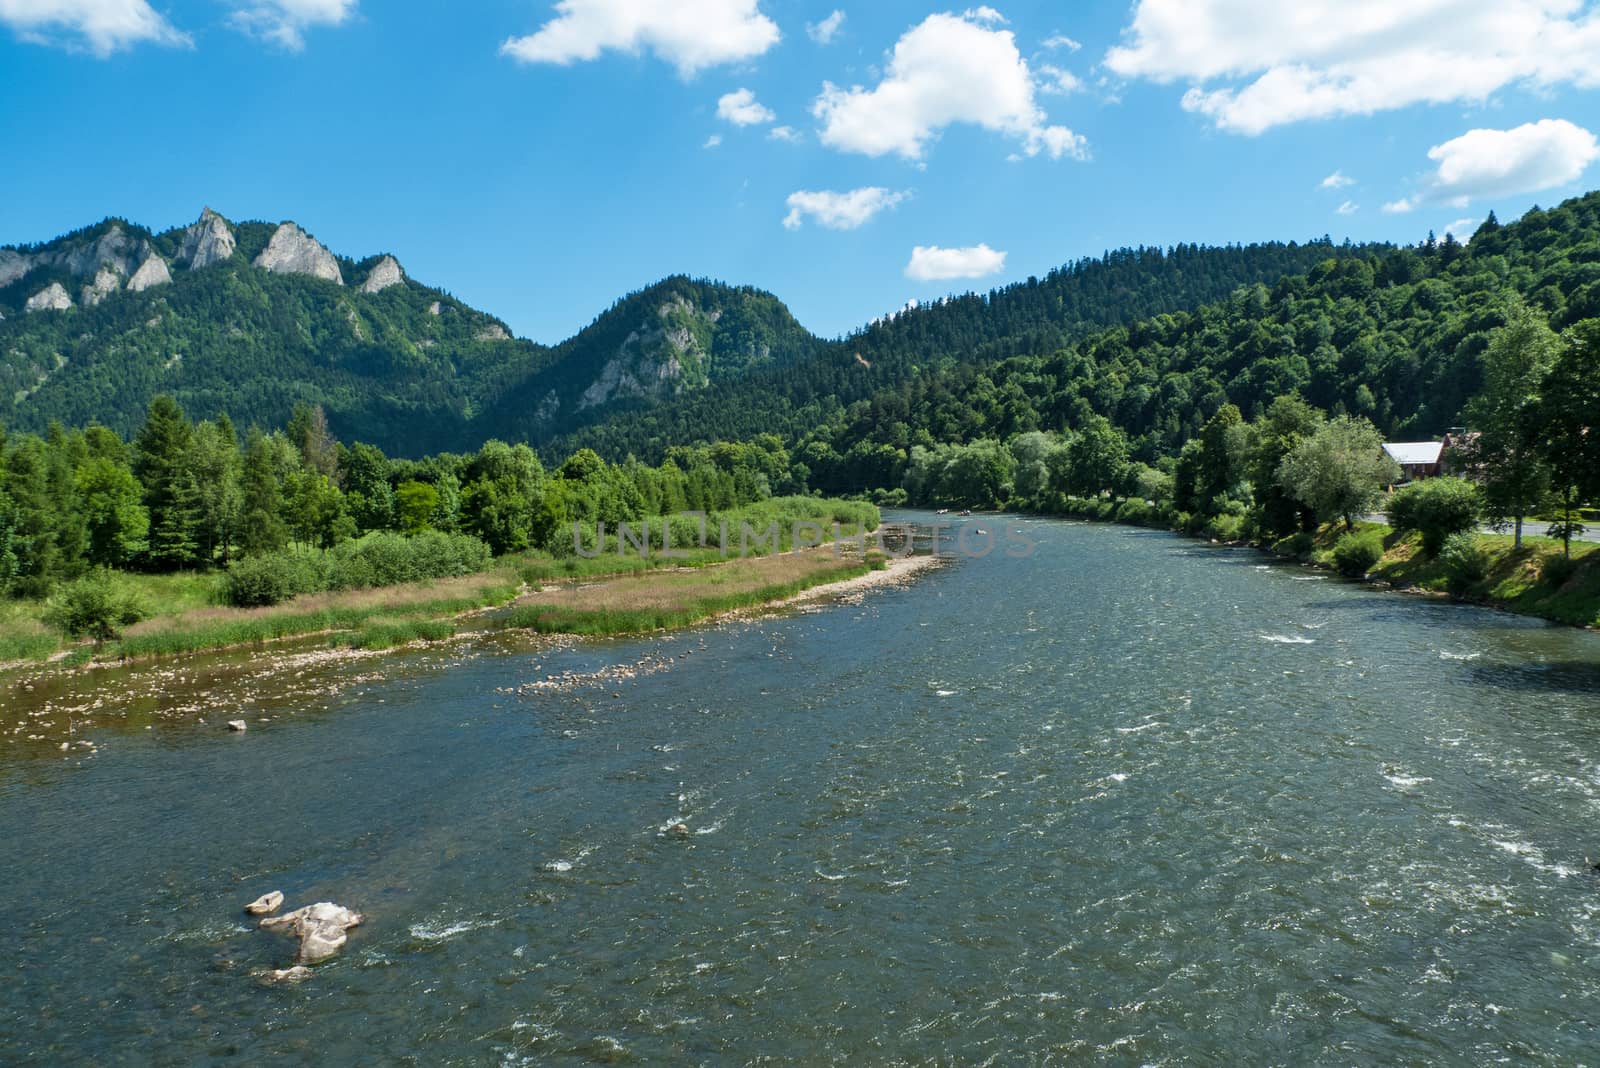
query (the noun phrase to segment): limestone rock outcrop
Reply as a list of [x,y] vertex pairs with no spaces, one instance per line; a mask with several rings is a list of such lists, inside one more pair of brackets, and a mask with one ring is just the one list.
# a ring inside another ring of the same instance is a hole
[[91,283],[83,287],[79,301],[85,306],[93,306],[98,304],[104,299],[122,288],[124,276],[108,264],[99,269]]
[[176,260],[194,271],[230,259],[236,248],[235,236],[224,219],[207,207],[203,211],[198,221],[186,228]]
[[320,902],[294,911],[285,915],[262,920],[259,925],[262,929],[283,931],[301,939],[297,960],[303,964],[317,963],[334,955],[346,943],[348,930],[362,923],[364,916],[330,902]]
[[321,278],[343,286],[343,278],[337,261],[331,252],[292,222],[285,222],[275,231],[266,248],[254,261],[254,265],[273,273],[303,275]]
[[373,267],[360,287],[360,292],[368,294],[376,293],[404,282],[405,276],[402,268],[394,257],[386,255]]
[[151,253],[128,280],[126,288],[131,292],[141,292],[162,285],[171,284],[172,278],[168,265],[159,255]]
[[30,272],[34,266],[32,257],[19,252],[14,249],[0,249],[0,286],[8,286]]
[[25,307],[26,312],[33,312],[49,310],[65,310],[73,306],[72,298],[65,288],[57,281],[27,300]]

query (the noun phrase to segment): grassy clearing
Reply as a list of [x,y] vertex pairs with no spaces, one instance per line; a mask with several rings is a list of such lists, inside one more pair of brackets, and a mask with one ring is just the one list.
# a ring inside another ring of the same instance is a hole
[[[844,540],[877,530],[880,520],[877,508],[863,503],[787,496],[708,516],[702,529],[700,521],[681,517],[650,520],[648,526],[632,525],[633,540],[625,542],[615,529],[608,530],[604,544],[591,544],[586,555],[555,556],[544,552],[532,552],[510,559],[527,585],[537,588],[549,583],[640,575],[656,571],[703,568],[727,563],[732,558],[745,558],[792,552],[797,546],[796,534],[800,533],[800,546],[819,539],[823,544],[833,541],[836,533]],[[649,537],[642,551],[636,540],[645,532]],[[663,523],[670,523],[670,539],[663,539]],[[673,555],[667,555],[664,540],[669,541]],[[797,525],[815,524],[813,529],[797,529]]]
[[514,572],[502,570],[478,575],[377,589],[308,595],[272,608],[244,609],[210,606],[174,616],[152,619],[128,629],[120,641],[108,643],[96,654],[99,659],[139,658],[208,651],[237,646],[259,645],[292,637],[331,632],[333,643],[364,648],[387,648],[417,640],[440,640],[456,633],[450,618],[465,612],[506,603],[521,589]]
[[885,566],[882,557],[841,558],[829,550],[732,561],[719,566],[618,577],[594,584],[562,586],[533,595],[496,621],[504,628],[593,636],[633,634],[692,625],[721,613],[780,601],[820,585],[854,578]]
[[[1600,543],[1573,542],[1571,574],[1561,575],[1562,543],[1548,538],[1524,536],[1522,549],[1516,549],[1511,535],[1478,535],[1475,542],[1485,553],[1486,566],[1484,577],[1456,590],[1457,597],[1567,624],[1600,627]],[[1444,562],[1424,555],[1419,534],[1398,534],[1383,524],[1357,523],[1358,530],[1375,532],[1382,538],[1384,553],[1367,577],[1401,588],[1438,593],[1451,593],[1450,575]],[[1332,548],[1346,531],[1340,523],[1319,529],[1310,549],[1290,538],[1273,548],[1330,567]]]

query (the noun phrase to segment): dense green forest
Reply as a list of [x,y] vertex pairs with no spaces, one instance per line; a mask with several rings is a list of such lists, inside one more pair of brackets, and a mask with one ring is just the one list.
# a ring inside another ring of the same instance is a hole
[[[1233,287],[1220,301],[1144,311],[1075,340],[1032,329],[1031,301],[1048,301],[1049,282],[1028,284],[989,298],[968,298],[870,328],[844,348],[802,366],[726,384],[672,407],[611,420],[558,442],[557,450],[587,445],[613,455],[656,456],[666,442],[741,436],[760,428],[789,440],[810,486],[831,492],[900,485],[913,447],[1001,439],[1032,430],[1072,431],[1101,416],[1127,434],[1133,456],[1149,464],[1174,455],[1227,403],[1256,418],[1278,395],[1298,394],[1319,409],[1369,418],[1388,438],[1435,437],[1463,420],[1466,406],[1482,385],[1481,356],[1514,299],[1524,300],[1558,330],[1600,314],[1600,194],[1591,194],[1502,226],[1491,217],[1466,247],[1449,238],[1412,248],[1317,250],[1316,262],[1272,280]],[[1188,254],[1134,256],[1128,270],[1183,271]]]
[[[570,557],[580,536],[593,543],[599,527],[692,511],[713,515],[792,490],[790,457],[778,438],[673,449],[660,465],[610,464],[582,449],[548,472],[530,446],[491,440],[469,454],[436,454],[420,460],[391,459],[373,445],[336,441],[320,408],[299,406],[284,430],[239,435],[227,417],[191,422],[175,399],[162,395],[154,400],[131,441],[100,425],[68,432],[55,425],[44,435],[0,435],[0,592],[38,597],[97,568],[167,572],[231,567],[239,604],[271,603],[307,589],[306,561],[333,552],[333,563],[355,569],[375,567],[384,555],[407,557],[399,571],[427,556],[427,577],[458,573],[495,556],[537,549]],[[383,584],[358,574],[340,579],[346,585]]]

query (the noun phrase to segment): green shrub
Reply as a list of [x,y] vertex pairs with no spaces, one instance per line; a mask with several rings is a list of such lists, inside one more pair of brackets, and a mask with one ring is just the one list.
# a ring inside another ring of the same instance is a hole
[[1333,550],[1333,561],[1338,571],[1347,577],[1362,578],[1382,559],[1384,551],[1381,535],[1374,531],[1347,533],[1336,544]]
[[1214,517],[1207,523],[1206,532],[1209,536],[1219,541],[1230,542],[1241,540],[1245,526],[1245,516],[1234,514],[1222,514]]
[[1416,531],[1421,532],[1424,554],[1437,558],[1450,536],[1475,530],[1480,513],[1479,492],[1475,484],[1461,478],[1436,478],[1410,484],[1392,496],[1387,513],[1391,525],[1397,532]]
[[144,619],[148,612],[123,581],[107,571],[101,570],[61,586],[49,599],[43,617],[46,623],[72,638],[89,637],[101,641],[117,638],[122,628]]
[[279,604],[295,596],[324,588],[325,578],[313,557],[287,552],[278,552],[236,561],[230,566],[224,582],[223,595],[227,603],[236,607],[265,607]]
[[1489,556],[1473,534],[1457,533],[1447,538],[1437,558],[1445,568],[1447,584],[1451,592],[1459,594],[1486,578],[1490,565]]
[[1553,587],[1558,588],[1565,586],[1577,572],[1581,562],[1565,555],[1553,555],[1543,558],[1540,573],[1543,581]]

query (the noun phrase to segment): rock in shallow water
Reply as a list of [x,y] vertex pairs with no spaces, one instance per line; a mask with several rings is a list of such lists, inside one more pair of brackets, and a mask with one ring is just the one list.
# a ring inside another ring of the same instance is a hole
[[246,906],[246,911],[253,915],[268,915],[280,908],[284,900],[284,894],[279,891],[272,891],[263,895]]
[[334,955],[346,942],[348,929],[361,924],[365,918],[360,914],[330,902],[320,902],[281,916],[262,920],[259,926],[264,929],[284,931],[301,939],[298,960],[302,963],[317,963]]
[[236,732],[245,732],[248,728],[248,723],[244,720],[230,720],[227,724],[229,730]]

